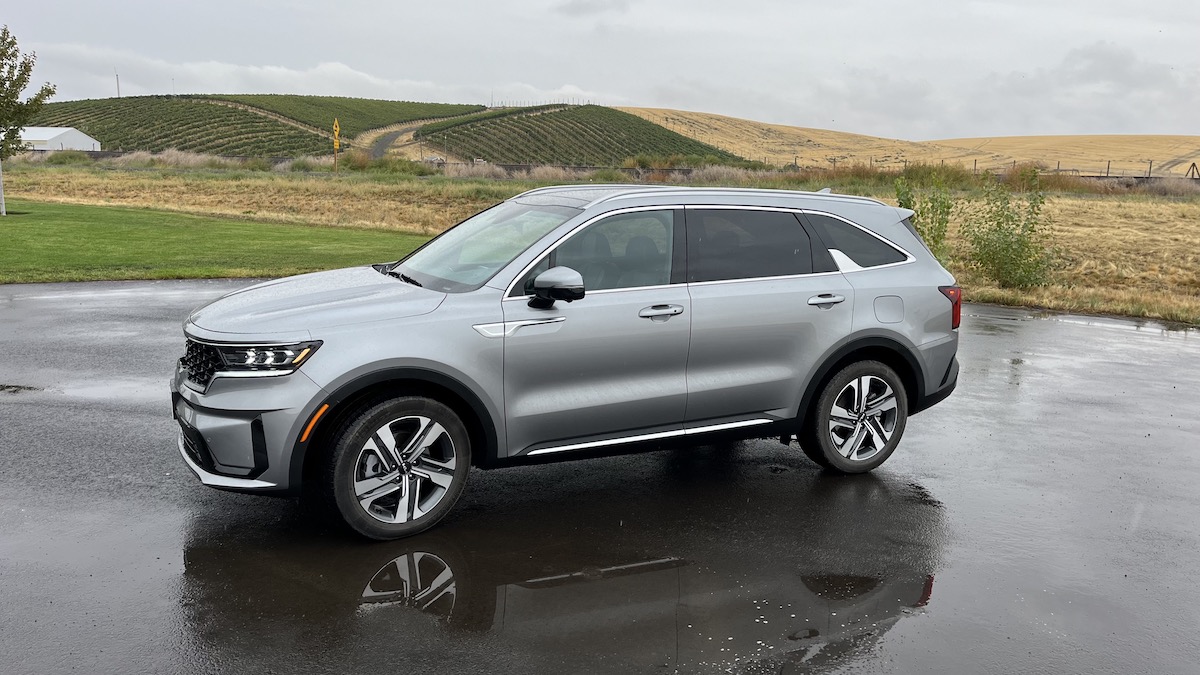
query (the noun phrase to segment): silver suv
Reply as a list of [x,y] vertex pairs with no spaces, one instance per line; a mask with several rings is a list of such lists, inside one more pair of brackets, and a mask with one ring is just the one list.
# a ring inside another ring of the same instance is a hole
[[185,321],[186,349],[170,385],[183,460],[205,485],[227,490],[284,495],[315,488],[350,527],[369,538],[392,539],[426,530],[446,515],[464,489],[469,469],[651,449],[670,443],[768,437],[799,446],[810,459],[831,470],[858,474],[881,465],[898,445],[909,417],[947,397],[956,385],[961,290],[925,247],[910,223],[912,212],[859,197],[784,191],[603,185],[535,189],[483,211],[442,234],[398,262],[284,278],[241,289],[195,311]]

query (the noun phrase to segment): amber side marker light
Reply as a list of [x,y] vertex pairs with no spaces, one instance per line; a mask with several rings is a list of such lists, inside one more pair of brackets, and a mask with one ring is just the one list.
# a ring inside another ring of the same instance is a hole
[[329,408],[329,404],[323,404],[317,411],[306,427],[300,439],[302,443],[307,441],[313,429],[318,421]]

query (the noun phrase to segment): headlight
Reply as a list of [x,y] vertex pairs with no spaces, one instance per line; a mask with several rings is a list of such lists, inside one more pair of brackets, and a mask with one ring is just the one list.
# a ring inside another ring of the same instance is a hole
[[227,374],[258,373],[286,374],[293,371],[309,358],[322,344],[321,340],[289,345],[214,345],[220,354],[225,366],[219,369]]

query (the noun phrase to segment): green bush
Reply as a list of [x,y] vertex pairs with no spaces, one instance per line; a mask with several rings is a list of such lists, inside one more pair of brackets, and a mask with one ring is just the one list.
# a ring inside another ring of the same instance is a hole
[[75,150],[59,150],[57,151],[52,151],[45,157],[45,163],[49,165],[70,165],[91,164],[93,160],[90,156],[81,151]]
[[1051,246],[1052,228],[1048,217],[1043,214],[1045,194],[1041,189],[1035,170],[1026,179],[1022,203],[1016,203],[1011,188],[998,182],[990,182],[984,186],[984,203],[967,217],[963,225],[962,234],[969,248],[969,262],[1003,288],[1025,288],[1047,284],[1058,263],[1058,252]]
[[617,169],[610,169],[606,168],[594,171],[590,174],[588,179],[592,182],[601,183],[626,183],[630,182],[630,176],[623,172]]
[[946,239],[951,216],[960,210],[960,203],[954,198],[938,175],[933,178],[931,188],[917,194],[904,176],[895,180],[896,195],[900,206],[915,211],[912,219],[914,226],[936,259],[944,265],[950,261],[950,251]]

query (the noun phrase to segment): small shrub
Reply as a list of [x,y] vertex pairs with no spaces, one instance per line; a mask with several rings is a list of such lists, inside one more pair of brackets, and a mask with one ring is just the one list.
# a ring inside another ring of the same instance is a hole
[[1013,193],[1008,185],[995,181],[984,186],[984,204],[972,212],[963,224],[962,234],[968,245],[971,264],[1004,288],[1026,288],[1048,284],[1058,261],[1058,252],[1050,246],[1052,232],[1050,222],[1043,212],[1045,198],[1035,170],[1030,178],[1029,189],[1023,196],[1023,204],[1014,203]]
[[361,171],[368,169],[371,165],[372,160],[370,155],[367,151],[359,149],[352,149],[343,154],[344,167],[351,170]]
[[599,169],[591,173],[587,179],[592,182],[599,183],[627,183],[631,181],[631,177],[624,172],[616,169]]
[[84,152],[76,150],[60,150],[49,152],[44,161],[49,165],[70,165],[91,164],[93,160]]
[[895,180],[896,197],[900,206],[914,211],[913,224],[923,240],[938,261],[944,265],[948,263],[951,257],[947,239],[948,226],[953,215],[961,210],[960,202],[954,198],[939,177],[935,176],[929,189],[917,194],[905,178],[901,177]]
[[507,171],[497,165],[491,164],[455,164],[447,163],[443,168],[443,174],[448,177],[459,178],[509,178]]

